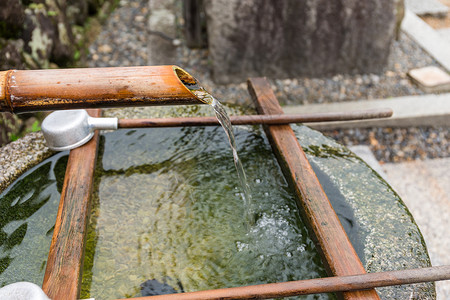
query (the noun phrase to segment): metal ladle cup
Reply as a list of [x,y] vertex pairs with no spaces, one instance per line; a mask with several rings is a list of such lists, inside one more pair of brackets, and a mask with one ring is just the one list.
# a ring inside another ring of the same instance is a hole
[[73,149],[87,143],[92,138],[95,130],[116,130],[118,127],[118,118],[98,118],[90,117],[85,110],[65,110],[63,111],[56,111],[47,116],[44,120],[41,127],[44,137],[49,148],[56,151],[61,151]]

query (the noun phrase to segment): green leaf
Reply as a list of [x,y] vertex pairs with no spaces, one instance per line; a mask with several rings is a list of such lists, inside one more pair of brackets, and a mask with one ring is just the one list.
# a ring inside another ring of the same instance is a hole
[[11,133],[10,136],[10,141],[15,141],[19,139],[19,136],[13,133]]
[[31,130],[32,132],[36,132],[41,130],[41,128],[39,124],[39,122],[37,119],[32,125]]
[[79,50],[76,50],[73,57],[74,57],[74,60],[79,60],[81,56],[81,54]]

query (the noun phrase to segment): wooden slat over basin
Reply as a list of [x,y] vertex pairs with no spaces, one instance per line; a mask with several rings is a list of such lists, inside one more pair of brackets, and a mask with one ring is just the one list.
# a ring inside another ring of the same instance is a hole
[[[266,125],[265,131],[280,165],[287,179],[293,186],[297,197],[307,219],[305,221],[310,227],[318,249],[324,258],[324,262],[331,275],[340,276],[363,274],[366,272],[323,189],[309,162],[290,125]],[[259,114],[282,114],[283,112],[266,78],[253,78],[248,81],[249,91],[256,106]],[[380,299],[375,289],[365,291],[345,292],[344,299]]]
[[[89,217],[90,201],[92,192],[93,178],[99,141],[99,135],[97,131],[93,138],[86,144],[70,151],[70,153],[66,170],[56,222],[51,244],[43,284],[43,290],[51,299],[58,300],[74,300],[79,298],[81,279],[81,274],[83,266],[85,241]],[[99,109],[88,111],[91,116],[95,117],[99,117],[101,113]]]

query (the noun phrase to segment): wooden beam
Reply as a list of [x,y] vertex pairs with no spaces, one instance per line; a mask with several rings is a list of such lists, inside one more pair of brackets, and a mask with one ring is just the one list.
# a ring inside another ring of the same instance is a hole
[[[308,224],[315,240],[317,248],[322,255],[326,266],[331,275],[340,276],[363,274],[366,272],[323,189],[309,162],[290,125],[266,125],[265,131],[286,177],[295,189],[299,203],[302,208]],[[259,114],[282,114],[283,111],[270,86],[265,78],[253,78],[248,81],[248,88]],[[344,299],[380,299],[375,289],[365,291],[343,292]]]
[[239,287],[174,294],[133,298],[135,300],[191,300],[256,299],[265,299],[324,293],[362,290],[370,288],[419,283],[433,281],[450,280],[450,266],[437,266],[435,267],[392,271],[346,276],[322,278],[277,283],[273,283]]
[[[79,292],[84,255],[84,247],[90,208],[90,199],[92,192],[94,170],[96,162],[98,143],[99,139],[97,131],[93,138],[86,144],[80,147],[70,151],[58,211],[43,283],[43,291],[53,300],[75,300],[79,298]],[[99,117],[101,113],[99,109],[88,111],[92,117]]]

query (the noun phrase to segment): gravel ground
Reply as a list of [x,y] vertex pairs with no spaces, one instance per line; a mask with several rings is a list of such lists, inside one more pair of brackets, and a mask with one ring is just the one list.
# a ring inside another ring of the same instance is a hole
[[[270,80],[275,93],[282,104],[302,104],[334,102],[367,99],[379,99],[409,95],[420,95],[424,93],[408,79],[406,74],[410,69],[438,64],[407,36],[402,34],[399,41],[393,41],[388,66],[383,74],[349,75],[338,75],[328,78],[299,78]],[[89,47],[90,53],[88,61],[88,67],[147,65],[148,58],[148,35],[147,20],[150,13],[148,9],[148,0],[122,0],[119,6],[112,14],[95,42]],[[449,128],[427,128],[379,128],[330,131],[324,133],[347,145],[368,144],[380,162],[397,162],[450,156],[449,136]],[[190,49],[182,45],[177,48],[177,56],[174,63],[184,68],[198,78],[207,89],[223,102],[238,103],[247,106],[250,102],[245,83],[220,86],[213,83],[206,49]],[[179,24],[183,24],[179,10],[174,10]],[[180,27],[178,38],[182,38]]]
[[361,144],[368,145],[380,163],[393,162],[402,162],[407,161],[449,157],[450,149],[450,135],[449,128],[415,127],[411,128],[382,128],[360,129],[352,129],[329,131],[323,131],[324,134],[335,139],[340,143],[348,146]]
[[148,9],[148,0],[121,0],[118,6],[108,19],[97,39],[89,48],[89,54],[87,62],[89,67],[101,67],[130,66],[147,65],[148,58],[147,47],[147,21],[149,12]]

